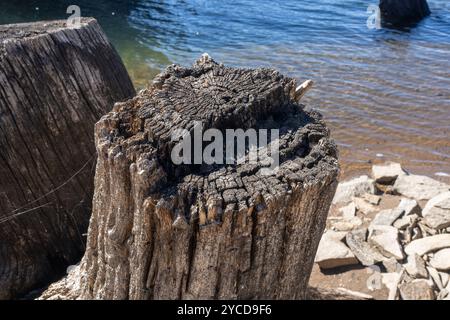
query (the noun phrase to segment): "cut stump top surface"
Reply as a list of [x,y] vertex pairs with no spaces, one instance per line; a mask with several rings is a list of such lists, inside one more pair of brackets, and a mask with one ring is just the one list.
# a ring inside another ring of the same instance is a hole
[[[295,102],[296,81],[270,69],[243,69],[227,67],[217,63],[205,54],[190,69],[173,64],[155,78],[152,85],[127,102],[116,104],[113,110],[98,122],[96,128],[97,149],[100,157],[112,160],[125,158],[138,174],[147,175],[148,193],[165,194],[169,197],[182,193],[190,206],[198,197],[216,203],[220,207],[234,209],[238,206],[251,206],[262,199],[266,202],[295,188],[310,184],[330,183],[335,181],[338,172],[337,149],[320,115],[314,111],[305,111],[303,106]],[[226,129],[279,129],[279,170],[268,175],[260,172],[267,165],[262,162],[227,165],[174,165],[169,156],[175,143],[170,140],[176,129],[193,130],[194,121],[202,121],[204,130],[214,128],[222,131]],[[186,204],[179,204],[183,212]]]

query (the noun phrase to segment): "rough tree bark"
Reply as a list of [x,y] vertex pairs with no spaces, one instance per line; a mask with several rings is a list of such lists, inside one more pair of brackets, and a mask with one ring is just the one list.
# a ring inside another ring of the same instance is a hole
[[405,25],[416,22],[431,14],[428,4],[426,0],[380,0],[380,4],[381,16],[383,23],[387,24],[400,25]]
[[93,190],[93,168],[95,164],[94,125],[103,114],[111,110],[113,103],[133,97],[135,91],[120,58],[94,19],[82,19],[80,28],[67,28],[64,21],[42,22],[0,26],[0,299],[14,298],[61,275],[67,266],[80,258],[85,248],[82,234],[86,232],[90,215]]
[[[90,299],[297,299],[304,298],[316,250],[324,228],[329,207],[335,191],[338,171],[336,147],[318,113],[305,111],[295,100],[295,80],[283,76],[271,69],[236,69],[217,64],[207,56],[203,56],[191,69],[173,65],[155,79],[153,85],[128,102],[119,104],[96,124],[96,144],[99,157],[96,170],[93,212],[89,228],[87,250],[79,266],[63,281],[51,286],[42,298],[56,297]],[[236,128],[280,128],[280,167],[266,176],[261,170],[269,163],[265,161],[232,165],[174,165],[170,156],[174,146],[170,136],[176,129],[185,128],[191,131],[195,121],[202,121],[204,129],[215,128],[222,130]]]

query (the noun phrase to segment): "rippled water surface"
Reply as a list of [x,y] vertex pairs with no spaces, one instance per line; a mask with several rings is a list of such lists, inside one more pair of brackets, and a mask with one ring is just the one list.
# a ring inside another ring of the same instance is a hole
[[[367,28],[367,6],[377,1],[286,0],[278,2],[265,0],[218,0],[166,1],[146,0],[124,1],[16,1],[0,4],[0,24],[45,19],[67,18],[66,9],[69,4],[79,4],[83,16],[93,16],[97,18],[120,53],[137,87],[142,87],[167,64],[174,63],[189,65],[203,52],[207,52],[215,59],[229,65],[250,67],[263,66],[273,67],[300,80],[313,79],[316,83],[315,88],[304,98],[304,102],[322,111],[341,150],[342,174],[348,176],[367,171],[371,162],[390,160],[399,161],[410,171],[423,174],[450,173],[450,0],[428,0],[433,14],[418,24],[402,30],[385,29],[375,30]],[[450,182],[449,178],[442,174],[436,177]]]

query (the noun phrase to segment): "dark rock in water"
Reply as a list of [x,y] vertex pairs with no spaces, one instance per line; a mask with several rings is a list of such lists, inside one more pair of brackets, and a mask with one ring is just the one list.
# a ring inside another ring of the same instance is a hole
[[431,13],[428,5],[426,0],[380,0],[380,6],[382,21],[382,23],[387,25],[402,26],[417,22],[427,16]]

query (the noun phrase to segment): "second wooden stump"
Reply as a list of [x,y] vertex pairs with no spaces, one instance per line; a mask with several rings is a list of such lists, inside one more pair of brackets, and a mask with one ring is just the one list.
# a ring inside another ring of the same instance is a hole
[[94,125],[103,114],[110,111],[114,102],[128,99],[136,94],[123,63],[95,19],[83,18],[78,28],[67,27],[65,21],[50,21],[0,26],[0,299],[16,298],[48,283],[64,273],[67,267],[80,259],[85,248],[83,235],[87,230],[91,209],[95,156],[93,133]]

